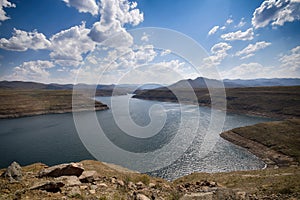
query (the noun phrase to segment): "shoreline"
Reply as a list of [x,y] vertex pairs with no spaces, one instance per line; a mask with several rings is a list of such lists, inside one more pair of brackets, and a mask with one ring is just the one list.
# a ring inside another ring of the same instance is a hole
[[[226,112],[227,112],[231,114],[240,114],[249,116],[267,118],[271,118],[275,120],[281,120],[290,119],[294,118],[294,116],[282,115],[275,114],[273,113],[257,112],[240,110],[228,109],[227,107]],[[144,100],[157,101],[161,102],[178,103],[179,105],[179,102],[171,99],[165,99],[149,98],[139,97],[141,96],[137,97],[132,97],[134,98]],[[187,101],[185,102],[181,102],[188,105],[197,105],[200,107],[206,107],[211,108],[210,104],[205,104],[201,103],[197,104],[192,102]],[[219,111],[225,111],[223,110],[219,109],[221,110]]]
[[275,121],[271,122],[259,123],[254,125],[236,128],[221,133],[220,137],[230,142],[247,150],[259,158],[268,166],[263,168],[273,168],[295,166],[299,166],[300,155],[299,144],[298,140],[300,133],[300,118],[294,118],[281,121]]
[[277,151],[273,150],[262,144],[246,138],[241,136],[230,130],[231,131],[222,132],[220,135],[222,138],[240,147],[244,148],[254,155],[258,157],[260,159],[265,163],[265,166],[260,170],[263,170],[267,168],[288,167],[292,165],[297,165],[293,158],[287,155],[281,153]]
[[19,118],[37,116],[41,115],[54,114],[62,114],[76,112],[96,111],[102,111],[107,110],[110,108],[106,105],[101,105],[103,106],[92,108],[83,108],[75,110],[71,109],[50,110],[37,111],[31,112],[18,113],[10,114],[0,114],[0,120],[3,119],[15,119]]

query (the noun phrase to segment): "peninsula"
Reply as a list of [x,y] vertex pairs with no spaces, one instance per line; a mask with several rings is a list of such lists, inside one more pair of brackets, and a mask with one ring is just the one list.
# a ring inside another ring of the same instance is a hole
[[[108,106],[98,101],[94,101],[83,94],[76,94],[76,96],[72,96],[72,90],[55,90],[33,89],[29,90],[23,89],[1,89],[0,92],[0,119],[7,118],[13,118],[29,116],[45,114],[50,114],[65,113],[75,111],[100,110],[104,110],[108,109]],[[72,106],[72,97],[76,99],[76,104]]]

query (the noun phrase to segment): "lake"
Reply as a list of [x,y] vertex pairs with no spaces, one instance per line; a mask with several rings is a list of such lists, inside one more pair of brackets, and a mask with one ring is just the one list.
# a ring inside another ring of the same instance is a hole
[[[27,165],[36,162],[42,162],[48,165],[96,158],[101,161],[117,164],[138,171],[165,178],[170,180],[194,172],[214,172],[258,169],[264,167],[264,163],[259,159],[247,151],[222,139],[217,134],[207,143],[205,138],[208,134],[212,112],[210,108],[187,105],[180,105],[176,103],[163,102],[135,99],[128,95],[123,96],[105,97],[95,97],[99,100],[114,108],[105,111],[76,113],[74,117],[72,113],[44,115],[13,119],[0,119],[0,168],[6,168],[12,161],[16,161],[23,165]],[[265,118],[227,113],[223,130],[254,124],[272,120]]]

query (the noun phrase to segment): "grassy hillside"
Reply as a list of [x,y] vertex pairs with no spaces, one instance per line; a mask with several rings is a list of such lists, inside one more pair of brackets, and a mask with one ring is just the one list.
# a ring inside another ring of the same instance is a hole
[[229,131],[229,133],[222,133],[221,136],[226,138],[226,134],[232,133],[263,145],[269,149],[273,150],[289,157],[293,158],[296,162],[300,163],[300,119],[290,119],[288,120],[262,123],[250,126],[242,127],[233,129]]
[[[300,117],[300,86],[291,86],[289,87],[261,87],[239,88],[227,88],[226,90],[227,110],[233,112],[249,114],[268,116],[268,117],[283,118]],[[176,103],[177,99],[173,92],[166,88],[159,89],[138,91],[134,98],[148,99],[152,100],[167,101],[172,101]],[[192,100],[190,92],[185,90],[175,89],[176,91],[182,99],[189,103],[198,104],[202,106],[210,106],[211,101],[208,89],[194,89],[197,96],[198,102],[195,102]],[[221,98],[221,97],[216,96],[216,99]]]
[[[34,115],[40,114],[72,112],[72,90],[12,90],[2,89],[0,92],[0,118],[18,117]],[[76,97],[78,101],[77,105],[75,105],[77,110],[93,109],[95,107],[96,111],[97,110],[107,109],[107,106],[101,103],[96,101],[96,102],[84,96],[85,95],[78,94]]]

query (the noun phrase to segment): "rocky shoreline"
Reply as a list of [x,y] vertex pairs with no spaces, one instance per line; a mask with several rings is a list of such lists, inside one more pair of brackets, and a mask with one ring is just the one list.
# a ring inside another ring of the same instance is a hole
[[220,136],[224,139],[225,139],[234,144],[247,149],[250,152],[258,157],[265,162],[267,168],[282,167],[287,167],[293,165],[297,165],[297,163],[292,157],[288,156],[276,151],[269,148],[264,145],[254,141],[241,136],[233,131],[227,131],[220,134]]
[[[226,110],[227,112],[243,114],[255,116],[266,117],[278,119],[287,119],[295,117],[299,118],[300,101],[299,96],[300,93],[299,86],[291,87],[286,87],[260,87],[238,88],[226,88],[226,104],[227,102]],[[137,91],[133,98],[170,102],[178,102],[176,95],[179,97],[187,104],[191,104],[209,107],[211,106],[211,100],[209,91],[205,88],[194,88],[194,93],[180,88],[173,88],[176,96],[170,89],[166,88],[159,89],[145,90]],[[221,90],[220,96],[216,95],[214,96],[215,102],[215,106],[217,109],[219,103],[223,105],[224,98]],[[192,97],[197,96],[197,101]],[[216,93],[218,93],[218,89],[216,89]]]
[[92,110],[99,111],[109,109],[108,106],[92,99],[88,96],[83,93],[75,94],[72,93],[72,90],[0,90],[0,119],[11,118],[27,117],[31,116],[49,114],[57,114],[74,112],[94,111]]
[[[234,114],[240,114],[257,117],[271,118],[281,120],[293,118],[295,116],[291,115],[292,116],[286,115],[273,113],[265,112],[254,111],[248,110],[239,110],[230,108],[226,108],[226,112]],[[140,96],[134,96],[133,98],[143,99],[144,100],[157,101],[173,103],[179,103],[176,100],[167,98],[159,98],[161,99],[148,97]],[[196,105],[204,107],[211,107],[210,103],[194,103],[188,101],[182,102],[181,103],[188,105]]]
[[264,161],[269,168],[280,167],[285,167],[294,166],[299,164],[300,148],[300,143],[298,142],[300,135],[300,119],[295,118],[282,121],[278,121],[262,123],[250,126],[243,127],[237,128],[221,133],[220,136],[225,139],[233,143],[246,149]]
[[60,114],[76,112],[96,111],[98,111],[108,110],[110,108],[106,105],[102,104],[101,106],[97,106],[94,108],[85,108],[77,109],[71,110],[73,109],[67,109],[49,110],[45,110],[30,112],[17,113],[9,114],[0,114],[0,119],[8,119],[15,118],[28,117],[40,115],[53,114]]

